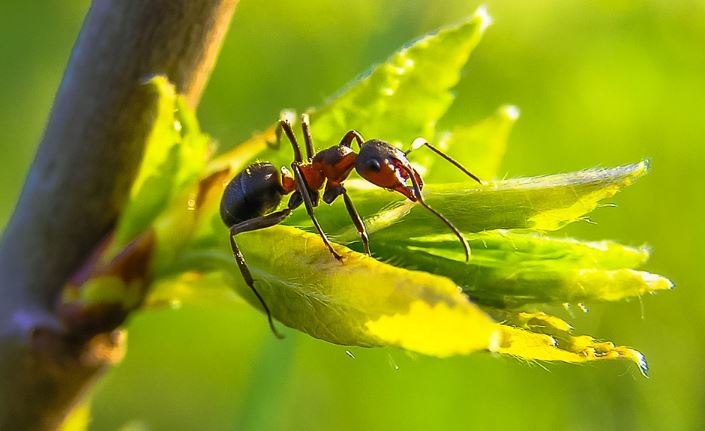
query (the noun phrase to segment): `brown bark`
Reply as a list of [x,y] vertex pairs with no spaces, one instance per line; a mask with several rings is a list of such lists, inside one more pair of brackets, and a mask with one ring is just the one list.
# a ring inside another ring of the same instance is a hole
[[0,430],[54,429],[99,373],[120,356],[122,347],[120,334],[71,334],[66,331],[56,317],[55,303],[62,287],[111,228],[124,205],[142,156],[145,139],[152,119],[151,99],[155,96],[140,84],[150,75],[166,74],[194,108],[198,104],[238,0],[94,0],[85,20],[60,87],[42,140],[13,215],[0,244]]

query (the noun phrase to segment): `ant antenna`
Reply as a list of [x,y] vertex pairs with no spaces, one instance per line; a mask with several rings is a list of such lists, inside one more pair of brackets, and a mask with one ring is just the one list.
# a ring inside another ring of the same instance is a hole
[[480,184],[484,185],[483,181],[469,171],[458,162],[437,148],[433,146],[424,139],[422,138],[418,138],[413,141],[409,150],[404,153],[407,155],[413,151],[422,147],[425,146],[455,166],[464,173],[471,178]]
[[411,166],[404,164],[404,166],[409,172],[414,191],[414,195],[419,203],[440,219],[447,225],[460,241],[464,249],[466,263],[469,262],[470,256],[470,247],[465,238],[462,234],[447,218],[427,204],[424,199],[421,192],[421,188],[415,176],[415,172]]

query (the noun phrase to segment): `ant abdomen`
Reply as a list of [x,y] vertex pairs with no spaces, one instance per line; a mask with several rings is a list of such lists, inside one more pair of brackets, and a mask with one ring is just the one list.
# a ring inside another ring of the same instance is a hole
[[220,211],[221,219],[229,227],[241,222],[270,213],[281,203],[283,192],[280,172],[275,166],[267,162],[258,162],[249,166],[233,178],[226,187],[221,200]]

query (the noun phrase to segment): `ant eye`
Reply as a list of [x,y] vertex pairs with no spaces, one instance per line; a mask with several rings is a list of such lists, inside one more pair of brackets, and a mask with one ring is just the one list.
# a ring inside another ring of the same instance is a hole
[[380,171],[381,167],[381,166],[378,160],[374,159],[370,159],[366,164],[368,166],[366,166],[368,170],[376,172]]

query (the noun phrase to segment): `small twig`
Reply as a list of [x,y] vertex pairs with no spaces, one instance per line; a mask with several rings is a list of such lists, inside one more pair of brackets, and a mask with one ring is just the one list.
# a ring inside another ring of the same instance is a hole
[[56,321],[54,307],[61,288],[111,228],[124,204],[140,162],[153,113],[150,108],[152,95],[140,84],[147,75],[166,74],[193,107],[197,105],[238,0],[145,0],[139,1],[95,0],[89,10],[58,93],[45,133],[14,212],[0,245],[0,429],[54,429],[95,376],[115,358],[115,354],[92,354],[103,349],[119,351],[119,340],[108,334],[64,334]]

